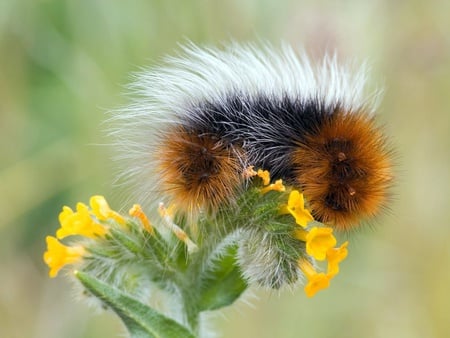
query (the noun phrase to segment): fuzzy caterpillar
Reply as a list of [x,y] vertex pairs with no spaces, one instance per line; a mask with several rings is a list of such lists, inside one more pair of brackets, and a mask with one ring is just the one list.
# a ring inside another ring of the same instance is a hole
[[319,64],[313,64],[304,53],[297,53],[287,45],[278,50],[268,45],[261,47],[234,44],[224,49],[203,49],[191,44],[183,48],[181,55],[166,59],[165,65],[138,73],[136,80],[130,87],[137,96],[134,104],[114,116],[118,126],[113,133],[121,150],[120,161],[128,163],[121,176],[124,180],[134,182],[133,190],[137,190],[143,203],[168,196],[169,201],[183,208],[188,215],[194,217],[202,212],[214,212],[221,204],[232,201],[241,181],[242,173],[249,165],[269,170],[274,179],[280,178],[303,191],[315,219],[342,230],[354,229],[361,221],[377,215],[387,203],[393,175],[391,153],[386,138],[373,119],[376,95],[366,95],[366,68],[361,67],[355,71],[349,66],[339,66],[336,57],[325,57]]

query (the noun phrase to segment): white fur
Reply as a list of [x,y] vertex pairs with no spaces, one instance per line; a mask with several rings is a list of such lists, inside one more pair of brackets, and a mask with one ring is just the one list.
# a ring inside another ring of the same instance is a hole
[[243,92],[250,98],[262,95],[275,98],[287,95],[294,99],[306,100],[319,97],[325,105],[332,105],[338,102],[349,111],[363,106],[369,111],[373,110],[376,95],[367,95],[366,84],[366,66],[354,67],[350,64],[342,65],[338,64],[336,55],[326,56],[317,63],[311,61],[303,50],[297,51],[284,43],[279,49],[267,44],[260,46],[250,44],[244,45],[233,43],[223,49],[213,48],[202,48],[190,43],[181,47],[181,53],[175,57],[168,57],[161,66],[144,70],[137,74],[134,82],[128,87],[135,99],[130,106],[114,113],[111,119],[113,125],[110,134],[114,139],[113,143],[119,150],[118,160],[122,168],[118,181],[124,183],[129,187],[133,201],[146,205],[150,202],[165,200],[159,195],[158,180],[155,166],[154,150],[161,134],[168,126],[175,123],[189,111],[185,108],[206,100],[219,103],[224,101],[230,93]]

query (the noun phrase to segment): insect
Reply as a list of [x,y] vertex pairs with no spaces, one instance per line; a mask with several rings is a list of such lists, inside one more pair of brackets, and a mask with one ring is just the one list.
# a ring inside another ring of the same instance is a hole
[[302,190],[315,219],[341,230],[350,230],[357,227],[362,221],[376,216],[388,202],[393,179],[392,152],[386,137],[374,119],[376,94],[367,93],[366,70],[364,66],[355,69],[349,65],[339,65],[336,56],[326,56],[317,63],[313,63],[304,52],[297,52],[286,44],[278,49],[268,45],[261,46],[232,44],[224,49],[201,48],[189,43],[178,57],[168,57],[163,65],[139,73],[130,88],[137,95],[133,105],[114,116],[119,126],[114,132],[121,151],[121,160],[126,159],[128,169],[122,172],[122,178],[133,183],[144,201],[165,196],[169,201],[183,208],[184,212],[194,216],[203,212],[213,212],[222,204],[233,200],[241,184],[242,174],[248,166],[269,170],[274,179],[281,178],[290,185]]

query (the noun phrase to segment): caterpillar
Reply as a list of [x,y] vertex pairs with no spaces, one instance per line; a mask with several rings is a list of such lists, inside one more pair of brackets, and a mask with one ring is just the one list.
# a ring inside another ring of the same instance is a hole
[[336,56],[327,55],[317,63],[312,62],[306,54],[287,45],[276,48],[270,45],[257,46],[233,44],[223,48],[202,48],[192,44],[183,47],[179,55],[167,58],[161,66],[139,72],[130,87],[136,98],[129,107],[120,111],[114,118],[119,126],[112,132],[121,151],[119,160],[128,163],[120,178],[132,183],[142,202],[165,198],[181,207],[187,215],[195,215],[204,212],[213,212],[222,204],[233,200],[241,181],[243,171],[249,166],[269,170],[274,179],[280,178],[289,184],[302,190],[315,219],[341,230],[352,230],[366,220],[378,215],[388,202],[393,178],[392,167],[392,152],[386,137],[374,119],[377,93],[368,93],[366,66],[339,65]]

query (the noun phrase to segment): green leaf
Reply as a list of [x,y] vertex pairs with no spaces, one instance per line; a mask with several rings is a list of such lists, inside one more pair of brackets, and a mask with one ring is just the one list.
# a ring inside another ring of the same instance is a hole
[[225,252],[213,260],[211,269],[204,271],[202,281],[202,289],[199,304],[200,311],[213,310],[230,305],[245,291],[248,286],[246,282],[243,278],[236,261],[237,245],[232,245],[227,247]]
[[79,271],[75,274],[87,290],[100,299],[108,306],[113,309],[122,320],[127,328],[132,338],[177,338],[182,337],[191,338],[195,337],[188,329],[171,319],[163,315],[152,308],[127,295],[123,292],[83,272]]

